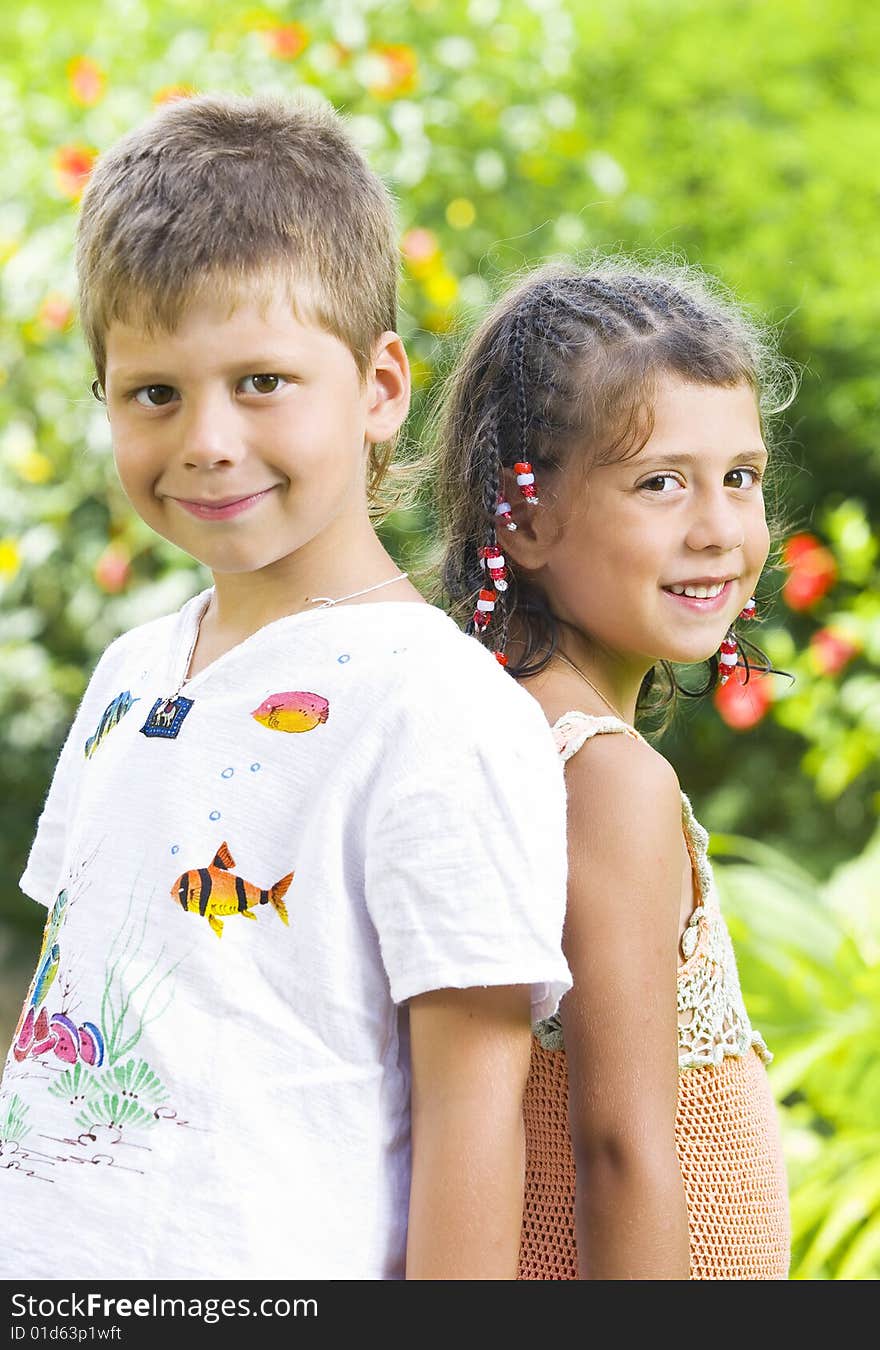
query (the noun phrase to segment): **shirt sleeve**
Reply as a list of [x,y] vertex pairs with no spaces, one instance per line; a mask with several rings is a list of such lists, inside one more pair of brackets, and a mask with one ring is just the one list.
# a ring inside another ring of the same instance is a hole
[[409,733],[400,773],[384,786],[382,812],[373,814],[367,853],[366,896],[395,1003],[434,989],[524,984],[530,985],[533,1022],[551,1015],[572,981],[561,948],[567,865],[564,774],[540,706],[499,671],[502,682],[484,716],[446,692],[441,716],[428,719]]
[[48,908],[53,904],[65,860],[68,819],[85,756],[85,741],[95,730],[108,700],[106,675],[116,644],[112,644],[101,658],[90,680],[58,758],[53,776],[38,823],[25,870],[19,881],[20,888],[25,895]]

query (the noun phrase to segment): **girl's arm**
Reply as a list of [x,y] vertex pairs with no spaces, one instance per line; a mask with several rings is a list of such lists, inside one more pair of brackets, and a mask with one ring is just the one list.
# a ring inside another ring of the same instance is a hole
[[412,1083],[412,1165],[407,1252],[407,1279],[514,1279],[516,1275],[523,1203],[524,1161],[522,1102],[530,1055],[530,989],[526,986],[438,990],[410,1000]]
[[684,1190],[674,1142],[678,1078],[676,983],[683,858],[680,790],[673,768],[651,748],[621,735],[604,735],[591,740],[568,763],[569,893],[564,946],[575,984],[560,1006],[570,1077],[570,1121],[577,1174],[576,1223],[580,1276],[584,1279],[685,1279],[689,1277],[688,1229]]

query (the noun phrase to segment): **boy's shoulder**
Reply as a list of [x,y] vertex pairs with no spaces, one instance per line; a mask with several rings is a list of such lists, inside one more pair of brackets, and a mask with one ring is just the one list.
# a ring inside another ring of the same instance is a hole
[[[388,693],[398,705],[399,714],[411,722],[479,729],[490,735],[512,734],[531,727],[551,741],[549,726],[538,702],[509,676],[491,653],[475,638],[462,632],[446,613],[434,605],[375,606],[386,611],[373,633],[376,656],[382,664],[375,669],[376,677],[387,683]],[[383,647],[388,656],[383,662]],[[380,634],[385,629],[385,642]]]
[[92,679],[108,677],[120,668],[128,668],[132,662],[136,662],[142,654],[154,657],[162,645],[172,640],[185,612],[204,603],[205,591],[187,600],[180,608],[135,625],[125,630],[109,643],[100,656],[94,670]]

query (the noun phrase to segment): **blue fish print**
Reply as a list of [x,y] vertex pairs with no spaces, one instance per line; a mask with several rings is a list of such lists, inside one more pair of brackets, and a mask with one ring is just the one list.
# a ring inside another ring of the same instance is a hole
[[91,758],[112,730],[139,699],[131,695],[130,691],[126,690],[118,694],[105,709],[94,733],[85,741],[84,752],[86,758]]
[[48,951],[35,979],[30,1003],[36,1008],[43,1002],[57,974],[60,962],[60,948],[56,942]]

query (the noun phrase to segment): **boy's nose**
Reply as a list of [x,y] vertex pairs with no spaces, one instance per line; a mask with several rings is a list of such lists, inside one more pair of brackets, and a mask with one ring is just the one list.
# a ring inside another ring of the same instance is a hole
[[221,409],[207,400],[204,405],[193,405],[185,412],[181,428],[181,448],[184,466],[194,468],[203,468],[235,463],[241,456],[241,443],[236,434],[235,419],[228,408]]

